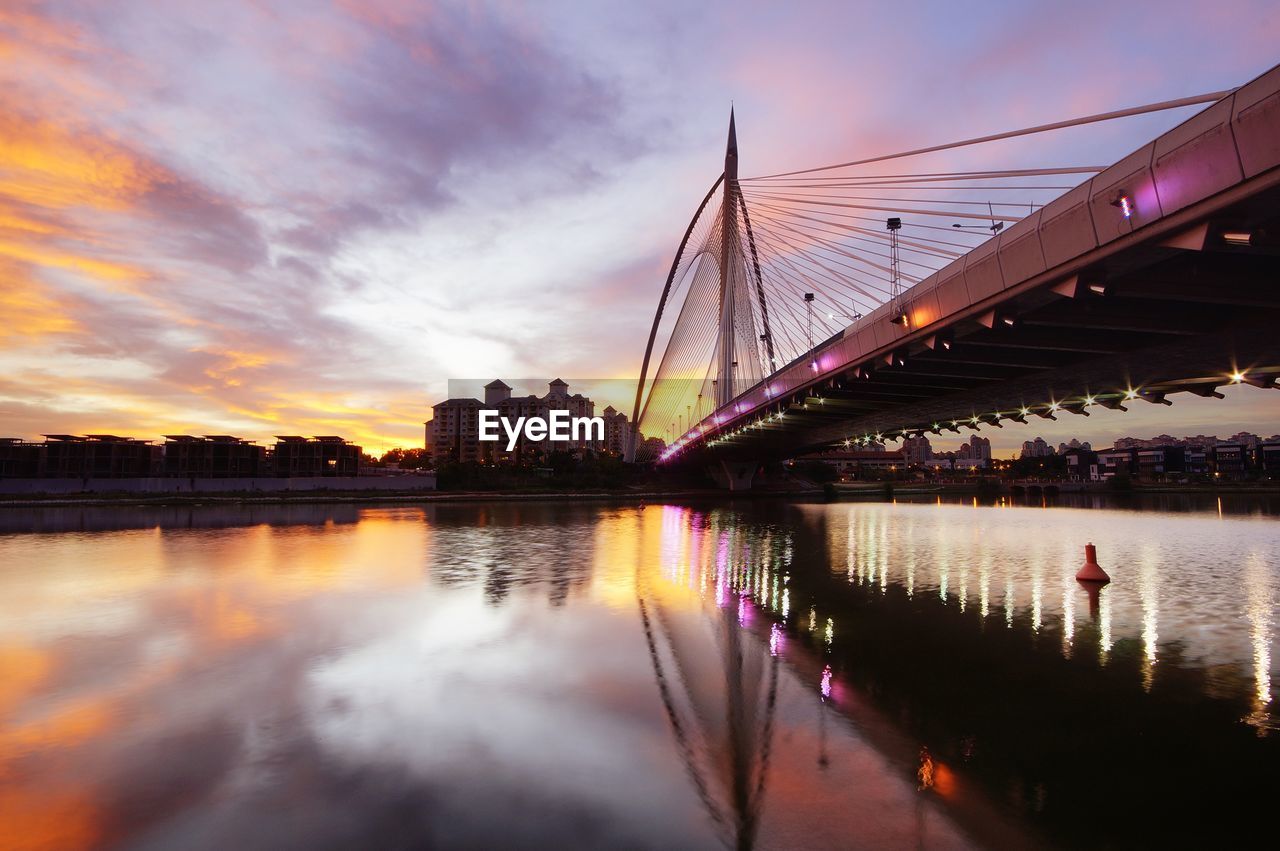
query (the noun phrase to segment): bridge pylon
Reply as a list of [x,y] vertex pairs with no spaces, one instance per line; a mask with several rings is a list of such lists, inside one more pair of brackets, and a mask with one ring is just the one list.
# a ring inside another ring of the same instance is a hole
[[737,203],[740,190],[738,183],[738,159],[734,113],[731,107],[724,165],[723,200],[721,211],[721,238],[719,264],[720,279],[719,306],[718,362],[716,390],[716,408],[726,406],[734,397],[735,342],[734,335],[736,276],[738,266],[733,252],[737,246]]

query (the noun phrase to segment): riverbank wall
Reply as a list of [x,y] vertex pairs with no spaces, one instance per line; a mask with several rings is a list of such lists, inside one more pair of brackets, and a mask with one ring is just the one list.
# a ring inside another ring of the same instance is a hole
[[133,496],[200,494],[285,494],[336,491],[345,492],[432,491],[436,490],[436,475],[428,473],[419,475],[350,477],[238,478],[141,477],[137,478],[18,478],[0,479],[0,498],[105,494]]

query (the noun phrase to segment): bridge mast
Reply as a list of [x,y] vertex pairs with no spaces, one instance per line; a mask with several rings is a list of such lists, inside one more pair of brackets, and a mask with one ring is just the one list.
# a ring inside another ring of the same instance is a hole
[[721,408],[735,397],[734,384],[735,351],[734,328],[735,307],[734,300],[736,287],[734,279],[736,267],[734,254],[738,241],[736,207],[739,195],[736,132],[733,112],[731,108],[724,169],[724,188],[722,212],[720,258],[720,307],[718,380],[716,388],[716,407]]

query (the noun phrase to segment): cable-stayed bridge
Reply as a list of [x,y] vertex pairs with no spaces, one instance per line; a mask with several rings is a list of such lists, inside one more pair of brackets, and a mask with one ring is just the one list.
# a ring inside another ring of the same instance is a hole
[[[636,461],[711,463],[730,487],[746,486],[759,462],[830,448],[1088,412],[1093,405],[1122,409],[1132,403],[1170,404],[1176,392],[1213,396],[1229,382],[1275,388],[1280,371],[1280,71],[1279,66],[1239,88],[882,156],[752,178],[739,178],[736,127],[731,113],[724,169],[700,203],[673,258],[646,348],[633,417]],[[1201,106],[1190,118],[1111,165],[1045,165],[948,171],[910,165],[937,155],[1131,116]]]

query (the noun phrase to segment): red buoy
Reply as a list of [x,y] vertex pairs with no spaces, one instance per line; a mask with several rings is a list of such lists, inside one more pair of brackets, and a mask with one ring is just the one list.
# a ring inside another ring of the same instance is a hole
[[1095,545],[1089,542],[1085,548],[1086,559],[1076,576],[1077,581],[1085,582],[1108,583],[1110,578],[1097,562]]

